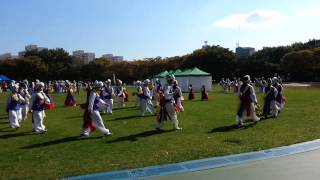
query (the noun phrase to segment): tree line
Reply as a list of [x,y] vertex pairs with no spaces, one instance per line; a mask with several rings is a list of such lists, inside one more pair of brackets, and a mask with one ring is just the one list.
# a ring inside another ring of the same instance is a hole
[[29,51],[21,58],[13,60],[4,60],[0,62],[0,74],[5,74],[11,78],[19,80],[26,79],[55,80],[59,79],[80,80],[104,80],[112,77],[113,73],[118,78],[129,83],[135,80],[149,78],[165,70],[182,69],[197,67],[207,72],[211,73],[214,79],[238,77],[248,74],[257,77],[269,77],[275,74],[282,75],[288,78],[292,81],[320,81],[320,40],[313,39],[305,43],[295,43],[289,46],[265,47],[251,56],[243,57],[239,57],[232,51],[223,47],[214,45],[195,50],[191,53],[183,56],[179,56],[162,58],[163,57],[148,58],[130,61],[114,62],[100,58],[98,58],[88,64],[84,64],[79,60],[74,58],[62,48]]

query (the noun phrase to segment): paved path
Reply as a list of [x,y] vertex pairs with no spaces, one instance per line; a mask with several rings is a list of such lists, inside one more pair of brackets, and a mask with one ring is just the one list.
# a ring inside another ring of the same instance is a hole
[[162,176],[149,179],[156,180],[181,180],[179,179],[188,180],[211,180],[209,179],[220,180],[218,179],[227,180],[313,180],[320,179],[320,150],[316,150],[303,153],[264,160],[249,163],[206,170],[189,173],[172,175],[166,176]]
[[72,180],[77,180],[118,179],[128,180],[143,179],[156,179],[161,180],[174,179],[193,179],[200,180],[204,179],[251,180],[267,180],[272,179],[291,180],[320,179],[320,139],[312,141],[265,150],[247,153],[202,159],[172,164],[125,170],[93,174],[66,178]]

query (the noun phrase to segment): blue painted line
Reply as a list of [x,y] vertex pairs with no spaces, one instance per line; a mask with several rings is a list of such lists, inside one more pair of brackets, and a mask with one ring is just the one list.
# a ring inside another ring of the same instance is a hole
[[111,180],[115,179],[120,180],[126,180],[145,179],[158,176],[162,176],[175,174],[186,173],[203,170],[240,164],[262,160],[274,158],[296,154],[314,150],[320,149],[320,139],[311,141],[282,147],[259,151],[226,156],[209,158],[190,161],[164,165],[153,166],[142,168],[109,172],[93,174],[86,175],[82,176],[70,177],[64,178],[67,180],[99,180],[106,179]]

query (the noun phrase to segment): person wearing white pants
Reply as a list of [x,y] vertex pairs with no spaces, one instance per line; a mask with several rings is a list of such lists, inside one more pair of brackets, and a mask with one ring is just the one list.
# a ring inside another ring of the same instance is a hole
[[14,128],[16,129],[20,128],[19,119],[19,112],[21,108],[20,106],[21,103],[25,102],[24,98],[18,93],[18,85],[14,84],[12,87],[12,92],[10,96],[8,97],[6,110],[8,113],[9,124],[10,128]]
[[38,83],[37,83],[35,88],[36,90],[36,92],[32,94],[31,100],[30,103],[30,108],[32,111],[33,129],[35,132],[42,133],[47,132],[47,129],[44,124],[45,111],[44,113],[45,108],[45,104],[50,104],[50,100],[43,91],[44,85],[44,83],[40,82]]
[[117,99],[117,108],[120,109],[123,107],[124,95],[123,87],[122,85],[122,81],[118,79],[117,80],[117,85],[118,85],[116,89]]
[[136,106],[141,106],[141,100],[143,96],[143,92],[142,87],[141,88],[142,82],[141,81],[137,81],[136,84],[137,91],[136,94],[137,92],[136,97]]
[[25,100],[25,102],[21,104],[22,106],[22,119],[23,121],[27,120],[29,109],[29,105],[31,96],[30,95],[28,91],[28,88],[26,83],[22,83],[20,87],[19,86],[20,90],[21,88],[20,93]]
[[[173,83],[175,79],[174,75],[169,75],[165,78],[167,78],[167,83],[169,84],[165,84],[163,90],[163,94],[165,99],[165,103],[164,110],[167,112],[163,113],[172,121],[173,127],[176,130],[181,130],[183,129],[179,127],[179,123],[176,110],[174,106],[174,96]],[[156,127],[157,130],[161,130],[161,126],[163,125],[164,120],[160,119],[157,124]]]
[[179,87],[178,82],[176,79],[173,84],[174,98],[176,107],[177,107],[179,112],[183,112],[184,110],[184,106],[183,108],[182,101],[184,100],[180,86]]
[[264,89],[263,91],[265,95],[264,98],[263,114],[263,118],[266,119],[268,118],[270,113],[271,113],[272,117],[274,118],[278,116],[278,113],[279,109],[276,104],[276,99],[278,92],[276,88],[272,86],[272,81],[271,79],[267,79],[267,85]]
[[243,118],[246,112],[247,112],[247,115],[251,117],[251,118],[254,122],[258,122],[260,119],[260,118],[256,116],[255,107],[255,105],[259,105],[258,104],[254,88],[250,85],[250,77],[249,75],[245,75],[243,79],[243,83],[240,89],[239,95],[240,103],[237,113],[236,118],[236,123],[240,126],[244,125],[243,124]]
[[106,86],[102,92],[101,95],[102,95],[102,99],[106,102],[106,107],[107,113],[111,114],[113,113],[112,109],[113,111],[113,98],[112,98],[114,95],[114,91],[112,86],[111,85],[111,81],[109,78],[106,82]]
[[[106,128],[104,124],[101,116],[99,110],[99,104],[108,105],[100,98],[99,93],[99,92],[102,88],[104,83],[100,82],[96,82],[93,87],[93,89],[89,96],[88,105],[88,111],[90,115],[91,120],[93,124],[100,132],[104,134],[104,136],[107,136],[112,134],[109,129]],[[89,136],[91,131],[91,130],[88,126],[81,131],[81,135],[84,136]]]
[[150,80],[148,79],[146,79],[143,84],[143,98],[141,98],[141,106],[140,104],[141,110],[141,116],[144,116],[146,111],[150,112],[153,115],[157,114],[156,113],[156,111],[151,100],[152,99],[149,88],[148,87],[149,83],[150,85]]

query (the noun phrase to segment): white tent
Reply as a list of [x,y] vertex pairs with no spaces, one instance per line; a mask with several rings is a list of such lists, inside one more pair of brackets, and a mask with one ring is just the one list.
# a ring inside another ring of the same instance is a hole
[[211,91],[212,89],[212,78],[210,74],[203,71],[195,67],[196,68],[186,70],[180,73],[176,73],[174,74],[183,92],[188,92],[189,90],[188,88],[191,83],[192,85],[194,93],[195,92],[199,92],[201,91],[201,87],[204,85],[206,89],[206,91]]

